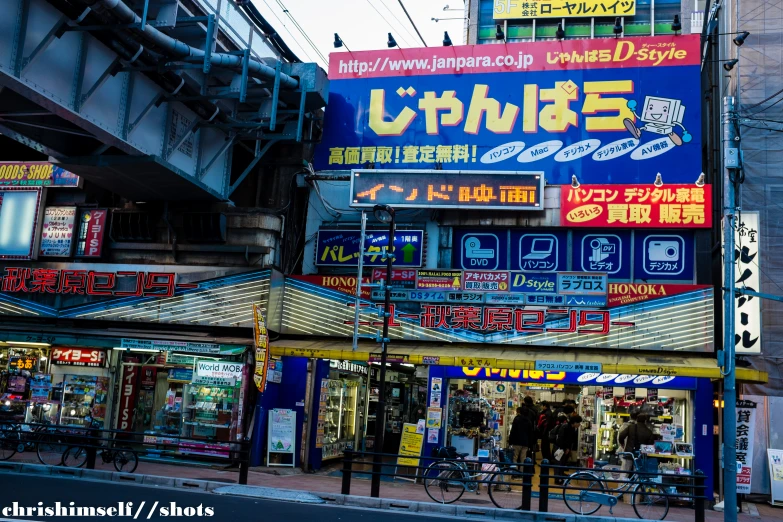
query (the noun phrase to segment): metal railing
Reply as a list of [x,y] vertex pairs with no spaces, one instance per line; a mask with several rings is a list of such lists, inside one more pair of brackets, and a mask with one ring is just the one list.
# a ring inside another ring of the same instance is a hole
[[[0,461],[11,460],[16,453],[35,452],[40,462],[45,465],[83,467],[87,469],[94,469],[99,454],[105,463],[114,462],[116,471],[134,472],[137,467],[131,463],[138,463],[138,457],[150,455],[183,458],[192,462],[229,463],[239,468],[238,484],[247,484],[250,458],[250,441],[225,442],[174,435],[160,435],[111,429],[42,423],[20,423],[0,421]],[[44,452],[53,458],[42,457],[42,447]],[[224,454],[217,454],[217,444]],[[62,458],[56,459],[58,452]],[[155,446],[154,451],[148,446]],[[216,452],[209,455],[208,451]]]
[[[435,502],[450,503],[458,501],[464,491],[478,492],[484,486],[494,505],[503,509],[532,510],[531,503],[536,486],[534,478],[538,478],[538,512],[545,513],[549,511],[550,500],[562,500],[570,510],[577,514],[589,515],[607,506],[611,510],[622,498],[629,499],[638,517],[648,519],[665,519],[672,503],[681,503],[693,509],[695,522],[705,522],[706,476],[698,470],[691,474],[678,475],[640,470],[622,470],[612,466],[587,468],[571,465],[550,464],[546,459],[535,465],[528,457],[521,465],[503,461],[481,461],[458,458],[444,458],[368,452],[357,452],[346,450],[342,462],[342,494],[351,495],[352,481],[356,475],[369,475],[373,481],[388,477],[423,483],[429,497]],[[454,493],[450,498],[437,499],[430,491],[432,487]],[[397,459],[417,460],[419,465],[398,464]],[[375,455],[387,460],[381,467],[373,464]],[[503,500],[499,500],[499,492],[503,493]]]

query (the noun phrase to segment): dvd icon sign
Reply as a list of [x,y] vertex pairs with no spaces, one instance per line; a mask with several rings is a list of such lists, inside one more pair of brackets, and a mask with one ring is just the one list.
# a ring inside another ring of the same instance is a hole
[[500,241],[497,235],[488,233],[476,233],[465,235],[462,240],[462,253],[461,268],[466,269],[470,269],[481,268],[491,270],[498,269],[499,263],[499,258],[498,254],[500,245]]

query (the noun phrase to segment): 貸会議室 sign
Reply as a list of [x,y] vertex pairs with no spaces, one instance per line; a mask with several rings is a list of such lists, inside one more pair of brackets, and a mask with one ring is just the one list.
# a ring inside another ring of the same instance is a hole
[[[355,170],[372,165],[377,170],[412,170],[473,171],[489,174],[512,171],[545,173],[546,184],[570,186],[574,175],[581,184],[652,184],[659,172],[666,183],[692,183],[701,169],[701,102],[699,90],[691,87],[700,83],[700,40],[698,35],[668,35],[627,39],[591,39],[412,49],[357,52],[332,55],[329,66],[330,108],[325,117],[324,138],[316,149],[315,168],[319,170]],[[380,195],[386,190],[395,201],[428,201],[442,205],[468,197],[455,188],[421,185],[415,194],[384,179],[381,187],[367,185],[366,203],[385,204]],[[471,202],[483,205],[509,204],[509,190],[504,199],[500,185],[490,192],[472,184],[470,188]],[[512,197],[521,198],[525,191],[519,190]]]

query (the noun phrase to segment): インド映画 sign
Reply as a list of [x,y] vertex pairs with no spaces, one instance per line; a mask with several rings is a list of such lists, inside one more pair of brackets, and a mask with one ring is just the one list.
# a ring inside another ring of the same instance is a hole
[[[574,175],[581,184],[652,184],[660,172],[665,183],[693,183],[701,170],[701,91],[692,87],[700,83],[700,39],[698,35],[668,35],[620,39],[591,39],[511,43],[500,46],[470,45],[453,47],[335,53],[330,58],[330,109],[326,115],[323,141],[316,147],[315,168],[321,170],[346,170],[366,168],[385,170],[442,169],[446,171],[543,171],[548,184],[570,185]],[[422,198],[423,185],[415,197],[411,191],[389,191],[387,183],[380,181],[386,196],[402,203],[408,198]],[[562,2],[551,2],[553,17],[564,18],[570,13],[556,9]]]

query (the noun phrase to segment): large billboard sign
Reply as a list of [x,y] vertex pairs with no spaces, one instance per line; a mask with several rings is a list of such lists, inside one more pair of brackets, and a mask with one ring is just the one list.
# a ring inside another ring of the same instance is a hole
[[571,184],[574,175],[582,184],[652,184],[659,172],[665,183],[694,183],[701,171],[699,35],[681,35],[624,39],[594,39],[418,49],[402,49],[332,54],[330,62],[330,104],[326,116],[324,137],[316,152],[316,168],[321,170],[382,169],[430,169],[482,171],[544,171],[547,184]]

